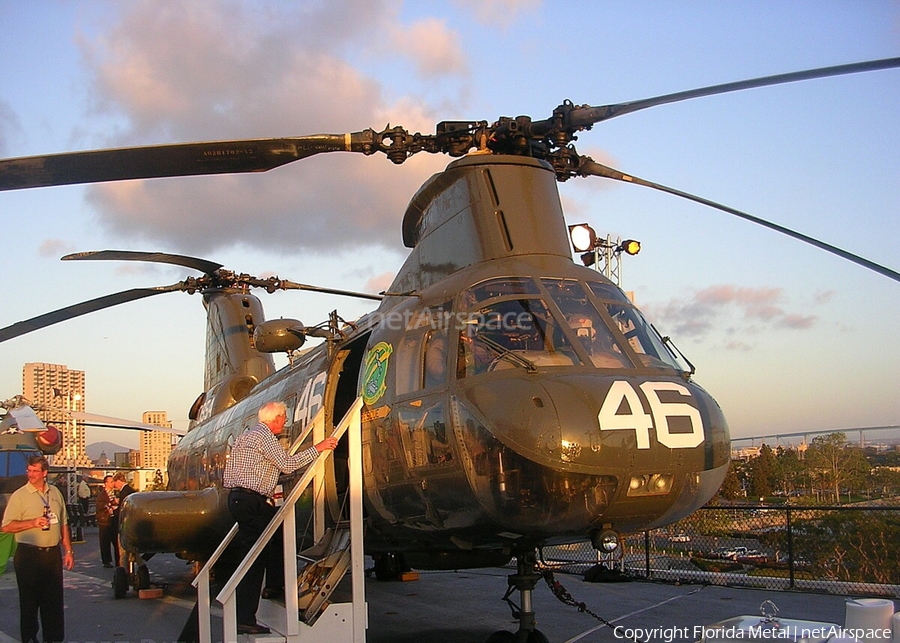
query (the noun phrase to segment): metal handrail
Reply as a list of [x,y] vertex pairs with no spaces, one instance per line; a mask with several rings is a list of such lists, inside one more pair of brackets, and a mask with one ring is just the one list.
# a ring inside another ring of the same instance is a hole
[[239,526],[235,523],[210,558],[200,570],[191,584],[198,590],[198,598],[199,640],[203,643],[211,642],[211,626],[210,583],[211,570],[235,536]]

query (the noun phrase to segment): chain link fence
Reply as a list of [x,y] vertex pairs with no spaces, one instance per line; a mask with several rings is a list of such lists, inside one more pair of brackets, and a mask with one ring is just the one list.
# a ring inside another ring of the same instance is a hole
[[707,506],[674,525],[626,537],[619,557],[604,560],[589,543],[543,548],[543,559],[549,566],[580,573],[600,562],[629,578],[820,592],[851,596],[882,596],[900,598],[900,507],[859,506],[811,507],[755,505],[751,506]]

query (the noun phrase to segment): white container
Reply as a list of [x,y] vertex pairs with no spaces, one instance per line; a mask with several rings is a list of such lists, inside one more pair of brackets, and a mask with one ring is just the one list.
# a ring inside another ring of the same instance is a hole
[[894,613],[894,602],[888,599],[868,598],[850,599],[846,600],[845,630],[863,643],[886,643],[892,636],[891,632]]

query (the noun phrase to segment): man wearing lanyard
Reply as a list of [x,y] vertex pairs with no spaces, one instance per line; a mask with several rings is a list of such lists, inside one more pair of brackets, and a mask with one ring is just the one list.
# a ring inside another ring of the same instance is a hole
[[[60,491],[47,482],[48,462],[45,456],[30,456],[27,460],[27,482],[10,496],[2,521],[2,532],[15,534],[17,548],[13,559],[19,594],[21,643],[37,643],[41,641],[60,642],[65,640],[65,631],[63,605],[63,567],[69,570],[73,569],[74,561],[65,501]],[[38,637],[38,613],[42,629],[42,638]],[[60,542],[63,550],[61,555]]]
[[[337,440],[331,437],[295,455],[288,455],[276,438],[281,432],[287,421],[285,404],[278,402],[270,402],[263,405],[258,412],[258,424],[242,433],[236,440],[226,463],[223,479],[224,486],[230,489],[228,501],[229,511],[239,526],[236,541],[244,556],[252,547],[277,511],[272,498],[280,474],[290,473],[313,462],[320,452],[336,448]],[[268,629],[257,624],[256,617],[264,573],[266,577],[266,594],[273,597],[284,592],[283,543],[282,534],[280,528],[265,549],[248,571],[236,590],[238,634],[268,634]]]

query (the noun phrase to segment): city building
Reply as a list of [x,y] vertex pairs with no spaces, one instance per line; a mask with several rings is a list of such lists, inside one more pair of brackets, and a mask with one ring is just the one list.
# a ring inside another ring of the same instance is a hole
[[86,400],[84,371],[71,370],[65,365],[42,363],[26,363],[23,368],[23,395],[34,404],[36,413],[45,424],[52,424],[62,431],[63,437],[61,450],[52,457],[51,463],[57,466],[89,466],[93,464],[86,454],[86,439],[84,427],[71,416],[71,411],[84,412]]
[[[168,458],[173,448],[173,434],[167,432],[147,431],[142,431],[140,438],[140,467],[146,469],[158,469],[166,476]],[[142,414],[142,423],[172,429],[172,421],[168,419],[166,411],[147,411]]]

